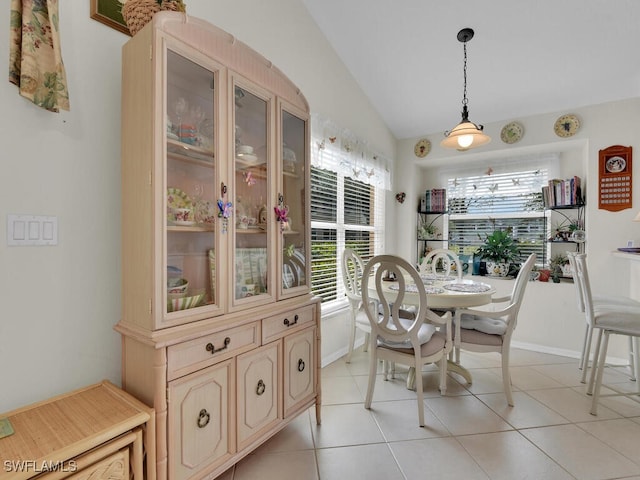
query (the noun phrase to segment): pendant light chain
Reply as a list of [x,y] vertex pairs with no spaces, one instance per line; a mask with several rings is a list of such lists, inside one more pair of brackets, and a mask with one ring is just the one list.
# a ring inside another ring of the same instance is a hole
[[467,106],[468,102],[467,97],[467,45],[467,41],[463,42],[464,52],[464,63],[463,72],[464,84],[463,97],[462,104],[463,106]]

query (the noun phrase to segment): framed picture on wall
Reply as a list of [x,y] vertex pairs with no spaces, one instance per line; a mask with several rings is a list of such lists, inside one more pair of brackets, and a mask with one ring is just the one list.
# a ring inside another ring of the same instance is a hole
[[131,35],[129,30],[121,14],[122,4],[119,0],[90,0],[90,16],[91,18],[109,26],[128,35]]

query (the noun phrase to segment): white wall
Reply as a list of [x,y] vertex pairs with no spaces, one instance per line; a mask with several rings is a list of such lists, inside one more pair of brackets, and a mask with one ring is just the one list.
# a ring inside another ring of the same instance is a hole
[[[120,49],[129,37],[89,18],[89,0],[59,2],[62,49],[69,83],[71,111],[53,115],[20,98],[14,85],[0,81],[2,172],[0,176],[0,303],[4,306],[0,323],[0,371],[3,383],[0,395],[0,412],[107,378],[120,384],[120,340],[113,327],[120,317]],[[188,0],[189,13],[221,27],[268,58],[298,85],[313,109],[353,132],[391,159],[395,154],[395,140],[305,11],[299,0]],[[59,245],[47,247],[8,247],[6,243],[6,219],[8,214],[54,215],[59,219]],[[9,7],[0,9],[0,65],[8,65]]]
[[[412,152],[418,138],[398,141],[398,154],[396,176],[396,191],[405,190],[408,200],[402,205],[395,204],[398,231],[411,233],[398,236],[396,253],[413,259],[416,254],[415,225],[418,199],[427,187],[443,187],[437,183],[439,169],[446,166],[469,162],[485,162],[491,159],[501,162],[506,158],[541,152],[561,151],[562,173],[582,175],[586,196],[586,250],[594,291],[609,294],[629,294],[629,263],[610,254],[618,247],[625,246],[627,239],[640,239],[640,223],[633,223],[633,218],[640,209],[640,188],[633,191],[633,208],[614,213],[598,209],[597,194],[599,150],[615,145],[631,146],[635,149],[639,146],[638,126],[640,122],[640,98],[574,109],[581,121],[581,130],[571,139],[560,139],[553,133],[553,125],[557,117],[566,112],[555,112],[485,125],[485,130],[492,138],[491,143],[476,150],[461,152],[446,150],[438,146],[443,133],[425,135],[433,144],[432,151],[423,159],[417,159]],[[585,318],[578,313],[572,284],[537,283],[529,286],[513,341],[529,345],[549,347],[562,351],[580,351]],[[513,120],[523,123],[525,131],[523,139],[515,145],[506,145],[500,141],[500,131],[503,125]],[[616,341],[610,349],[610,355],[621,358],[626,356],[626,342]],[[636,163],[632,169],[637,183],[640,167]],[[443,124],[443,131],[454,126]]]

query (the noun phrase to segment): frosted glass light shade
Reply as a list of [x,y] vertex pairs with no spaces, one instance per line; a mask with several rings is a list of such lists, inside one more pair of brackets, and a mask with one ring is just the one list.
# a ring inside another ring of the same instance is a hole
[[454,148],[460,151],[464,151],[487,144],[491,141],[490,137],[482,132],[474,123],[467,121],[463,121],[453,128],[441,142],[441,146],[447,148]]

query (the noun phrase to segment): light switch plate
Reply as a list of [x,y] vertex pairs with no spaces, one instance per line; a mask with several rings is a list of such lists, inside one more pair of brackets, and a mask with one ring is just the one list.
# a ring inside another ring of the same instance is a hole
[[7,215],[7,245],[12,246],[28,246],[57,245],[58,241],[58,220],[56,216],[16,215]]

